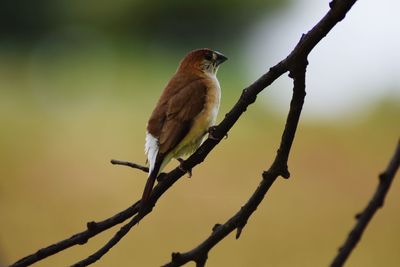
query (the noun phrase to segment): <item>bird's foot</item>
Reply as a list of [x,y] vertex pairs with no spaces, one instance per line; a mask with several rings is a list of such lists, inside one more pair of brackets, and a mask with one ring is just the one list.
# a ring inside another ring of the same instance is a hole
[[177,159],[180,163],[179,168],[183,171],[187,173],[188,173],[188,178],[191,178],[192,176],[192,171],[191,167],[190,169],[188,169],[183,166],[184,160],[181,158],[177,158]]
[[[216,141],[219,141],[223,138],[219,138],[215,137],[215,133],[216,129],[217,126],[211,126],[210,128],[209,126],[208,133],[209,134],[208,137],[209,138]],[[228,138],[228,134],[226,133],[224,137],[225,137],[226,140]]]

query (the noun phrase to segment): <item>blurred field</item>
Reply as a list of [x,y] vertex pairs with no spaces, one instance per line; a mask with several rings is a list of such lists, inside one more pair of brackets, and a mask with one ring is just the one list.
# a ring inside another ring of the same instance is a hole
[[[111,158],[144,163],[143,147],[145,123],[162,88],[175,69],[180,55],[167,55],[148,50],[142,53],[117,52],[104,45],[93,49],[86,49],[84,54],[60,53],[43,52],[39,46],[28,58],[21,54],[2,53],[0,64],[0,123],[0,158],[2,165],[0,172],[0,262],[8,264],[40,248],[65,238],[84,229],[86,221],[104,219],[127,207],[140,197],[146,178],[145,173],[109,164]],[[354,223],[354,215],[364,207],[374,191],[378,181],[377,176],[385,168],[399,137],[399,104],[388,102],[354,119],[323,122],[301,121],[289,161],[291,176],[289,180],[278,179],[262,204],[248,223],[240,239],[230,236],[210,252],[208,266],[327,266]],[[122,241],[94,266],[158,266],[169,261],[171,252],[191,249],[208,235],[214,223],[222,223],[241,207],[260,181],[260,174],[272,163],[284,123],[284,118],[274,117],[258,102],[248,110],[223,142],[212,152],[204,163],[194,169],[192,179],[183,178],[160,200],[153,213],[132,230]],[[346,266],[400,266],[400,180],[396,177],[383,209],[378,212]],[[240,90],[246,85],[234,56],[231,62],[222,68],[219,75],[223,90],[222,110],[219,121],[240,94]],[[90,254],[106,242],[117,229],[117,227],[79,247],[75,247],[41,262],[34,266],[66,266]]]

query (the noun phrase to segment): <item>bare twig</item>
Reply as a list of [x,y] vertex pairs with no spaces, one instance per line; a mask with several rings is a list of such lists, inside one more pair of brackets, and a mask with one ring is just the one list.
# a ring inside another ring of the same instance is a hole
[[139,202],[137,202],[125,210],[105,220],[98,222],[87,222],[87,230],[81,232],[73,235],[71,237],[41,249],[36,252],[21,259],[10,266],[11,267],[24,266],[28,266],[47,257],[55,254],[77,244],[82,245],[86,243],[90,238],[120,223],[124,221],[134,215],[138,211],[139,207]]
[[[286,126],[282,138],[282,142],[276,158],[270,169],[263,173],[263,180],[247,204],[248,210],[243,211],[244,215],[240,215],[235,227],[225,230],[224,226],[216,227],[215,231],[219,239],[212,238],[213,242],[206,252],[234,229],[238,229],[237,236],[239,236],[249,217],[255,210],[274,181],[280,175],[288,179],[287,161],[302,107],[297,101],[302,98],[294,95],[302,94],[304,83],[304,76],[307,56],[319,41],[344,17],[356,0],[335,0],[330,3],[331,8],[325,16],[313,29],[303,36],[295,48],[288,57],[280,62],[243,91],[238,101],[217,127],[213,131],[213,138],[209,138],[199,147],[195,153],[182,163],[183,169],[191,169],[202,162],[210,152],[228,132],[246,110],[249,105],[255,102],[258,93],[267,87],[285,72],[289,71],[294,79],[294,94]],[[129,223],[122,227],[108,243],[90,257],[78,263],[78,267],[92,263],[99,259],[113,246],[136,224],[147,214],[151,211],[158,199],[185,173],[181,168],[177,167],[166,175],[154,188],[148,202],[147,209],[141,216],[137,215],[138,209],[138,201],[126,210],[108,219],[98,223],[92,222],[88,224],[88,229],[67,239],[43,249],[16,262],[11,266],[27,266],[77,244],[82,244],[95,235],[134,216]],[[199,266],[204,266],[208,255],[202,255],[195,260]],[[145,171],[145,167],[139,168],[129,163],[117,161],[119,165],[124,165]]]
[[372,218],[379,208],[383,206],[385,198],[390,188],[392,182],[395,176],[400,164],[400,141],[399,141],[396,148],[395,152],[392,158],[385,171],[379,175],[379,183],[375,192],[373,196],[365,209],[360,213],[356,215],[357,221],[353,229],[352,229],[343,245],[340,247],[337,255],[333,261],[330,267],[341,267],[347,259],[348,257],[359,241],[368,224]]
[[93,254],[81,261],[71,266],[73,267],[81,267],[89,265],[95,262],[99,259],[105,254],[122,239],[122,237],[126,235],[132,227],[138,223],[142,218],[144,214],[138,214],[132,218],[130,222],[121,227],[120,229],[104,246],[95,253]]
[[136,169],[142,170],[144,172],[148,173],[149,169],[149,168],[138,164],[126,161],[122,161],[113,159],[110,162],[114,165],[121,165],[130,167]]

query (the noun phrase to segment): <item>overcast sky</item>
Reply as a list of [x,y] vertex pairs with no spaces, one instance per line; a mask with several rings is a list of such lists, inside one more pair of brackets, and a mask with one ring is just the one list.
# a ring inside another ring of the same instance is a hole
[[[353,7],[344,20],[337,25],[317,46],[311,53],[309,57],[309,66],[307,72],[307,95],[304,113],[304,118],[338,118],[359,113],[371,103],[384,97],[388,96],[400,102],[400,1],[392,0],[381,1],[367,0],[359,0]],[[254,80],[268,68],[287,56],[299,39],[301,35],[313,27],[328,10],[328,0],[297,0],[288,8],[270,18],[262,20],[256,25],[247,38],[249,79]],[[291,80],[284,78],[277,81],[276,86],[263,95],[265,102],[274,110],[287,112],[287,101],[290,97]]]

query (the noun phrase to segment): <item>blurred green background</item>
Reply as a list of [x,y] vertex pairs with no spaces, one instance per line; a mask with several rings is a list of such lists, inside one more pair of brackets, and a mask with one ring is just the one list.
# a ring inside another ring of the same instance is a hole
[[[259,73],[251,68],[246,55],[256,52],[243,41],[259,22],[294,5],[289,1],[203,1],[199,2],[124,0],[112,1],[8,1],[1,2],[0,13],[0,167],[0,266],[9,264],[26,255],[84,229],[86,221],[104,219],[127,207],[141,196],[146,177],[145,173],[109,164],[111,158],[144,163],[144,137],[146,121],[162,89],[184,55],[193,48],[210,47],[222,52],[230,58],[221,68],[218,75],[223,91],[220,121],[239,96],[241,92]],[[375,189],[379,172],[385,168],[398,139],[400,107],[398,95],[389,94],[374,99],[359,113],[326,119],[305,117],[301,120],[289,163],[292,177],[288,180],[278,179],[244,230],[239,241],[230,236],[210,252],[208,266],[327,266],[354,223],[354,215],[364,207]],[[269,88],[245,114],[205,162],[193,170],[193,179],[183,178],[161,199],[155,210],[94,266],[158,266],[168,261],[172,251],[185,251],[192,248],[206,237],[215,223],[222,223],[242,206],[259,183],[262,171],[268,168],[274,158],[284,124],[285,114],[271,108],[278,103],[268,102],[270,92],[291,91],[290,86]],[[398,266],[400,259],[400,181],[396,178],[383,209],[378,212],[346,266]],[[92,253],[111,237],[117,228],[91,240],[87,245],[72,248],[40,262],[34,266],[67,266]],[[309,86],[305,106],[315,91],[325,89]],[[276,62],[271,60],[256,62],[266,70]],[[277,105],[288,108],[289,97]],[[399,84],[392,84],[393,91],[399,92]],[[354,8],[364,5],[362,0]],[[331,54],[322,54],[328,60]],[[314,15],[321,17],[326,11]]]

